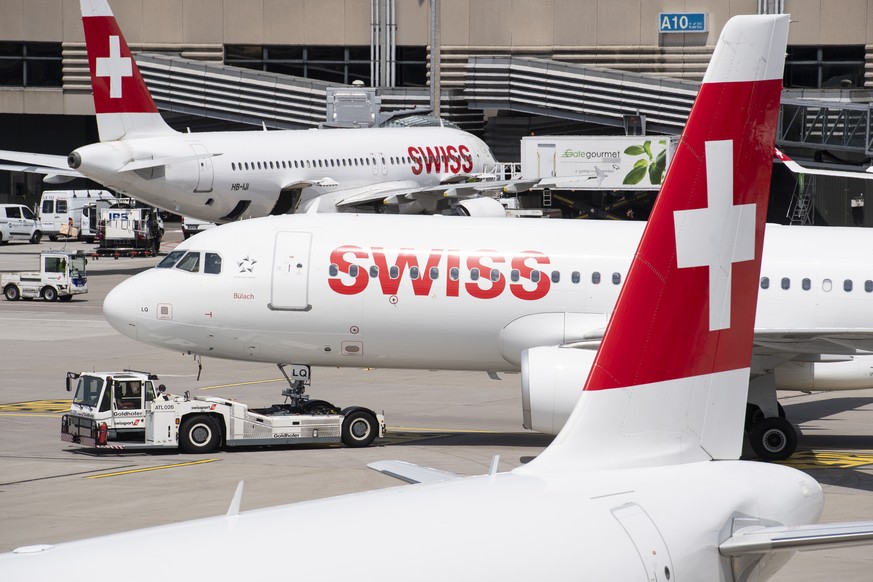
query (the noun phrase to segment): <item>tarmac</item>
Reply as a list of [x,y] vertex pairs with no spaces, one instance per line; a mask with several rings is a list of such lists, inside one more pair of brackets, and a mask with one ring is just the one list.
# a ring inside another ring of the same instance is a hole
[[[238,481],[245,481],[241,509],[246,510],[404,484],[365,467],[371,461],[397,459],[467,475],[487,473],[494,455],[499,455],[499,471],[507,471],[537,456],[552,438],[522,429],[519,375],[505,375],[494,381],[484,373],[443,371],[313,368],[310,395],[344,406],[362,405],[385,413],[389,433],[369,448],[350,449],[339,446],[296,446],[223,450],[211,455],[187,455],[174,452],[97,452],[60,441],[60,417],[69,407],[71,394],[65,391],[66,371],[137,369],[157,373],[170,392],[223,396],[261,407],[283,400],[279,392],[287,385],[275,365],[204,358],[198,363],[192,356],[154,348],[120,335],[102,319],[102,301],[109,289],[127,277],[155,265],[160,258],[91,258],[88,267],[88,292],[67,303],[38,301],[0,302],[0,553],[27,545],[67,541],[226,513]],[[873,390],[810,394],[779,394],[788,418],[800,427],[799,451],[788,463],[809,473],[823,485],[826,501],[821,522],[873,520]],[[798,553],[771,581],[868,580],[873,576],[873,551],[862,547]],[[35,270],[40,250],[63,248],[92,252],[94,245],[62,240],[37,244],[13,243],[0,247],[0,271]],[[183,239],[176,223],[169,223],[161,251],[168,252]],[[410,532],[384,532],[375,523],[367,529],[383,543]],[[289,531],[289,551],[294,551],[295,533]]]

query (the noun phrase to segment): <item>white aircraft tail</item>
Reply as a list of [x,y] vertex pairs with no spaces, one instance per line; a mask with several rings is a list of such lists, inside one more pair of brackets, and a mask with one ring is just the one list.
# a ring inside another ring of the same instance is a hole
[[101,142],[112,141],[118,139],[175,133],[161,117],[106,0],[80,0],[81,10],[99,134]]
[[723,30],[669,171],[639,246],[601,346],[574,412],[552,445],[519,472],[532,472],[648,466],[716,459],[736,459],[740,456],[761,258],[789,17],[783,16],[741,16],[731,19]]

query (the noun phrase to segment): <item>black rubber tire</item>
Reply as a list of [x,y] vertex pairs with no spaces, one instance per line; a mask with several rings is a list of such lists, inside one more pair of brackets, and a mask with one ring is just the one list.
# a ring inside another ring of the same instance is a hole
[[182,451],[191,454],[208,454],[216,451],[220,443],[221,437],[219,429],[216,423],[211,417],[204,415],[198,415],[184,419],[181,425],[179,436],[179,445]]
[[57,241],[58,237],[57,235],[48,235],[49,240],[53,242]]
[[63,296],[60,296],[59,299],[62,302],[69,302],[72,300],[73,296],[74,295],[67,295]]
[[772,417],[761,420],[754,425],[749,434],[749,443],[754,451],[762,460],[773,461],[779,461],[787,459],[795,452],[797,445],[797,434],[793,426],[785,418]]
[[306,414],[326,415],[333,414],[339,414],[340,410],[330,402],[319,400],[311,400],[304,403],[301,407]]
[[30,240],[30,243],[35,244],[39,244],[41,240],[42,236],[42,235],[41,231],[35,231],[32,236]]
[[[746,410],[745,425],[745,429],[748,433],[754,425],[764,419],[763,414],[758,406],[747,402]],[[778,417],[782,418],[786,418],[785,410],[781,404],[777,402]]]
[[58,293],[55,287],[47,286],[43,288],[41,295],[46,301],[53,302],[58,300]]
[[369,446],[375,439],[379,432],[378,421],[374,414],[364,410],[357,410],[347,415],[343,421],[342,428],[342,441],[345,446],[352,448],[360,448]]
[[8,301],[18,301],[20,298],[20,291],[17,286],[9,284],[4,290],[4,295]]

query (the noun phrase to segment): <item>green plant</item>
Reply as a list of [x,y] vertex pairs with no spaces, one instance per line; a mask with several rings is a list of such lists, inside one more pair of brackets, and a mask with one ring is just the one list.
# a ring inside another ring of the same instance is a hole
[[666,169],[666,140],[660,140],[656,143],[663,148],[658,153],[653,155],[651,139],[640,145],[634,145],[627,147],[624,151],[625,154],[633,156],[647,156],[634,162],[634,167],[625,177],[623,181],[624,185],[635,185],[640,183],[647,174],[652,185],[658,185],[662,182]]

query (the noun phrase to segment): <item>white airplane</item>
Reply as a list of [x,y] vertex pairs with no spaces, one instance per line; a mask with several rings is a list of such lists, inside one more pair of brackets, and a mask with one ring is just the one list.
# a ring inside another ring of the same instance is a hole
[[[749,370],[773,146],[789,16],[743,16],[729,20],[716,47],[697,100],[594,365],[571,418],[555,441],[535,460],[510,472],[463,478],[442,471],[391,461],[372,464],[374,468],[419,484],[240,513],[240,487],[227,515],[51,546],[29,546],[0,556],[0,577],[6,582],[25,580],[91,580],[95,555],[104,571],[123,572],[127,581],[191,578],[218,582],[252,577],[309,579],[353,576],[364,581],[449,580],[765,580],[798,550],[869,543],[873,522],[815,525],[823,504],[822,488],[809,475],[781,465],[738,461]],[[340,543],[347,528],[399,533],[383,543]],[[287,563],[289,527],[306,541],[306,558]],[[157,559],[141,560],[146,547]]]
[[[557,434],[575,404],[579,390],[550,371],[536,377],[528,358],[566,353],[565,347],[574,347],[575,365],[590,365],[645,224],[605,221],[527,221],[425,216],[316,215],[308,214],[265,218],[226,225],[197,235],[181,244],[154,269],[130,278],[110,293],[103,304],[106,319],[123,334],[156,346],[213,357],[309,366],[484,370],[490,372],[522,372],[524,427]],[[751,446],[765,459],[787,458],[796,449],[797,435],[776,401],[776,389],[811,391],[873,388],[873,280],[868,249],[873,248],[873,231],[865,229],[768,225],[757,319],[748,429]]]
[[[46,174],[50,183],[83,176],[162,209],[214,222],[306,210],[316,205],[319,212],[331,212],[350,206],[389,198],[403,204],[406,211],[434,210],[438,199],[447,195],[470,196],[485,190],[500,189],[500,184],[467,183],[471,179],[492,172],[496,161],[486,144],[471,134],[449,127],[177,133],[161,118],[106,0],[80,0],[100,142],[76,149],[67,157],[0,150],[0,158],[28,165],[4,165],[0,168]],[[466,213],[505,216],[501,206],[492,199],[462,202]]]

